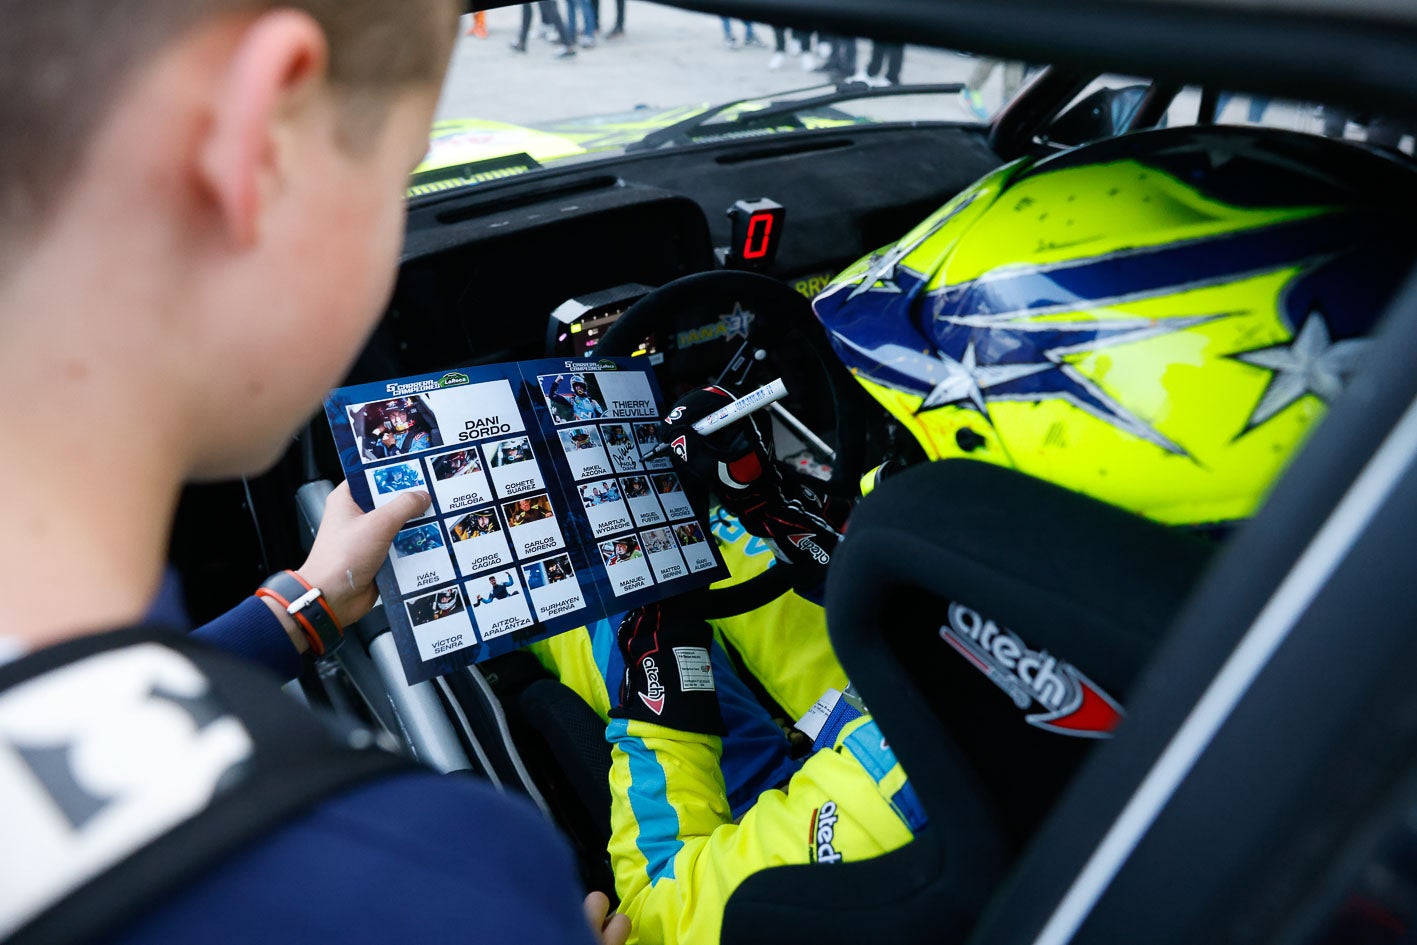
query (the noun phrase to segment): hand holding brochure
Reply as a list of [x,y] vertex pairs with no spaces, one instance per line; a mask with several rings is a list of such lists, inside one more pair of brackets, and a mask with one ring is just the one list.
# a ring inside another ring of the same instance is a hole
[[326,401],[326,411],[354,500],[368,510],[409,489],[427,490],[432,498],[430,509],[398,534],[377,582],[409,682],[418,682],[575,627],[707,585],[728,575],[708,530],[705,496],[675,474],[669,457],[647,455],[659,444],[654,431],[664,408],[652,370],[641,359],[556,360],[497,365],[338,389]]

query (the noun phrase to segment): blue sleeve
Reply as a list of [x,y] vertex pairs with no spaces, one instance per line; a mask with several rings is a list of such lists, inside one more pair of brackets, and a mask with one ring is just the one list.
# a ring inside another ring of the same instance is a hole
[[298,676],[302,668],[302,659],[279,620],[259,598],[252,596],[218,618],[191,631],[190,636],[218,648],[261,664],[278,675],[283,680],[290,680]]
[[417,773],[383,779],[345,792],[199,877],[109,942],[131,945],[154,942],[201,942],[205,945],[335,942],[345,945],[387,945],[398,942],[481,942],[523,945],[589,945],[593,941],[580,909],[581,892],[568,848],[527,802],[497,794],[489,785],[470,776]]

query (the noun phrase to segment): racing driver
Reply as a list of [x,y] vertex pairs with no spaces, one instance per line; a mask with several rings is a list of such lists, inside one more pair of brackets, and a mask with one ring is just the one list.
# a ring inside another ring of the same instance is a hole
[[[1392,158],[1345,144],[1285,132],[1210,128],[1147,132],[1007,165],[973,185],[893,245],[849,267],[813,304],[839,355],[930,459],[1007,465],[1163,523],[1219,533],[1254,512],[1275,476],[1361,364],[1367,335],[1412,257],[1415,235],[1392,208],[1411,204],[1417,175]],[[770,866],[816,862],[824,866],[876,856],[907,843],[927,819],[874,720],[851,698],[831,698],[848,683],[829,651],[820,608],[793,592],[758,613],[713,625],[662,605],[538,645],[541,660],[607,718],[612,754],[612,860],[621,904],[640,943],[716,942],[726,902],[745,877]],[[775,466],[766,435],[752,417],[709,438],[690,438],[682,473],[708,478],[729,515],[718,514],[716,532],[737,575],[757,569],[740,552],[750,541],[793,561],[800,549],[783,539],[806,534],[830,556],[845,528],[840,510]],[[723,654],[730,647],[782,708],[799,718],[822,696],[809,757],[800,762]],[[730,394],[709,388],[686,396],[685,424],[724,402]]]

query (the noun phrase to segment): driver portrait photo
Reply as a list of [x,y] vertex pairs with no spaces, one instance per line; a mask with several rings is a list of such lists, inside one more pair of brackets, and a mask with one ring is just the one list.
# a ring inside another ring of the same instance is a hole
[[425,552],[443,548],[444,546],[440,530],[437,525],[430,523],[401,531],[395,537],[392,543],[392,554],[398,558],[404,558]]
[[553,584],[567,579],[575,575],[568,555],[562,555],[545,563],[546,575],[549,583]]
[[504,572],[499,575],[494,574],[487,577],[485,586],[474,582],[468,584],[469,590],[473,597],[473,608],[495,601],[520,595],[520,591],[516,587],[516,581],[510,572]]
[[530,460],[534,457],[528,437],[524,436],[503,441],[497,445],[491,456],[491,464],[495,467],[500,467]]
[[483,471],[477,450],[460,450],[432,458],[431,465],[433,476],[441,482],[458,476]]
[[641,559],[643,555],[640,549],[638,539],[633,536],[626,536],[610,542],[603,543],[599,547],[606,566],[611,567],[626,562]]
[[631,499],[645,497],[650,495],[650,488],[648,483],[644,476],[634,476],[623,479],[625,497]]
[[450,533],[452,541],[456,542],[497,533],[501,530],[500,525],[492,509],[488,508],[471,513],[457,520],[450,528]]
[[593,427],[577,427],[570,430],[561,431],[560,438],[567,451],[591,449],[599,445],[599,440],[597,432]]
[[657,425],[653,423],[642,423],[633,425],[636,442],[642,447],[653,447],[659,444],[657,433]]
[[574,576],[574,572],[570,563],[569,555],[563,555],[543,562],[536,562],[523,568],[528,587],[534,590],[566,580]]
[[379,494],[391,494],[412,488],[422,488],[426,485],[421,471],[417,463],[405,463],[373,470],[372,474],[376,489]]
[[554,514],[548,496],[544,493],[536,496],[521,498],[503,505],[503,512],[507,519],[508,526],[512,528],[553,518]]
[[615,424],[609,424],[602,427],[606,442],[609,446],[616,447],[627,445],[631,442],[630,435],[627,431],[625,425]]
[[388,399],[350,408],[351,423],[363,460],[368,462],[422,451],[442,445],[442,438],[433,412],[422,396]]
[[672,473],[665,473],[652,476],[655,485],[655,489],[658,494],[663,495],[682,492],[682,486],[677,475]]
[[455,588],[447,588],[408,602],[408,610],[411,622],[415,625],[421,625],[465,611],[465,605],[460,591]]
[[675,533],[681,545],[686,546],[697,544],[704,541],[704,536],[698,524],[693,522],[675,526]]
[[663,528],[643,532],[644,550],[649,554],[655,554],[673,551],[675,547],[669,528]]
[[594,374],[572,373],[540,376],[538,380],[547,405],[556,423],[563,423],[594,420],[606,415],[604,398]]
[[579,490],[586,508],[592,508],[607,503],[619,501],[621,497],[620,491],[615,480],[611,479],[600,483],[581,486]]

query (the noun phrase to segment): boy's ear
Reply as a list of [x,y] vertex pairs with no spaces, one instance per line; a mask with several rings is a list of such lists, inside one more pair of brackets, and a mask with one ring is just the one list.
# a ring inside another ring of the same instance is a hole
[[271,198],[282,190],[292,157],[281,153],[293,124],[308,119],[327,70],[328,50],[325,35],[315,20],[301,12],[285,9],[260,15],[244,29],[217,84],[211,106],[210,122],[200,147],[198,174],[214,201],[233,244],[244,249],[252,245],[261,233],[261,221]]

